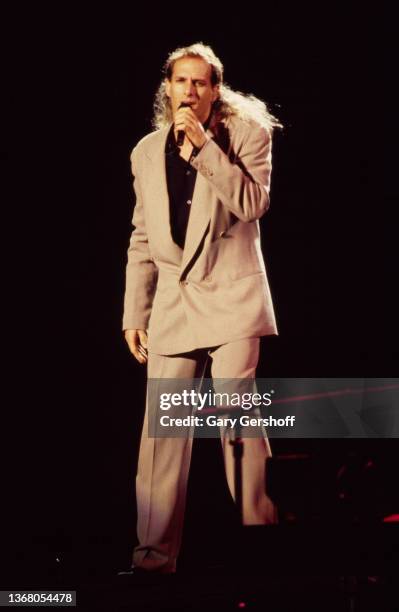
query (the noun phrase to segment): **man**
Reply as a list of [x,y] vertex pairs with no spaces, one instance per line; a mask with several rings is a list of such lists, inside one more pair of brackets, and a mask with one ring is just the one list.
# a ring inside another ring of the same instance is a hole
[[[211,374],[214,379],[254,379],[259,355],[259,336],[278,333],[260,243],[259,218],[268,210],[271,166],[271,141],[273,128],[280,125],[260,100],[233,91],[223,83],[223,66],[210,47],[199,43],[172,52],[165,65],[165,77],[156,96],[154,125],[156,129],[137,144],[131,157],[136,203],[133,216],[134,227],[128,252],[123,328],[130,351],[140,363],[148,365],[148,379],[194,379],[203,375],[207,360],[211,358]],[[139,543],[134,552],[132,566],[163,573],[175,573],[182,532],[187,482],[193,436],[176,438],[152,437],[148,434],[149,409],[147,392],[147,406],[140,448],[136,485],[138,512],[137,530]],[[267,439],[263,436],[245,439],[242,463],[242,508],[244,524],[266,524],[276,522],[275,508],[265,492],[264,476],[265,460],[271,454]],[[231,494],[235,498],[232,448],[222,429],[222,441],[227,479]]]

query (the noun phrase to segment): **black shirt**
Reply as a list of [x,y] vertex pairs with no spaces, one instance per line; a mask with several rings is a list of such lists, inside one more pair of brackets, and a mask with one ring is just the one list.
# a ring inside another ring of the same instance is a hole
[[[199,153],[199,149],[194,147],[190,158],[187,162],[179,154],[180,150],[176,143],[173,126],[172,124],[166,142],[165,151],[166,173],[167,183],[169,198],[170,224],[172,237],[175,243],[183,249],[185,240],[191,205],[197,174],[197,170],[191,165],[190,161]],[[210,116],[204,126],[205,132],[209,124]]]

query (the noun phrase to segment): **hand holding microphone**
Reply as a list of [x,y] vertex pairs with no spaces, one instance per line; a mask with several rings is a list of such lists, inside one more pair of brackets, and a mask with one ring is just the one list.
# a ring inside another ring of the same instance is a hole
[[[181,102],[175,116],[176,141],[178,147],[183,147],[185,136],[187,136],[193,146],[200,149],[209,138],[206,134],[202,124],[198,119],[195,113],[191,108],[191,104],[187,102]],[[187,108],[191,109],[180,113],[180,109]]]

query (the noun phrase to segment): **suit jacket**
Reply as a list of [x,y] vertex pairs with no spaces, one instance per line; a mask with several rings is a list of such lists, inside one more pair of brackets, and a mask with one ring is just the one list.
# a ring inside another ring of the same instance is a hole
[[253,121],[245,122],[235,116],[216,123],[212,121],[206,133],[211,137],[191,163],[198,170],[187,230],[184,250],[174,243],[171,236],[164,150],[169,128],[158,130],[144,137],[133,150],[131,159],[136,199],[132,222],[134,227],[128,251],[123,329],[148,329],[148,351],[166,355],[182,353],[198,348],[214,346],[240,339],[278,333],[266,271],[261,249],[259,219],[268,210],[271,167],[271,136],[265,129]]

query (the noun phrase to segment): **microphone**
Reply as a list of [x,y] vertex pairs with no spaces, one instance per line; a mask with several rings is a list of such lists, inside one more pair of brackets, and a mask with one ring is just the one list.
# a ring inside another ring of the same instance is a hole
[[[179,146],[179,147],[183,146],[185,135],[185,131],[183,130],[178,130],[177,135],[177,146]],[[180,106],[179,104],[179,109],[185,107],[189,107],[191,106],[190,103],[185,102],[181,102]]]

